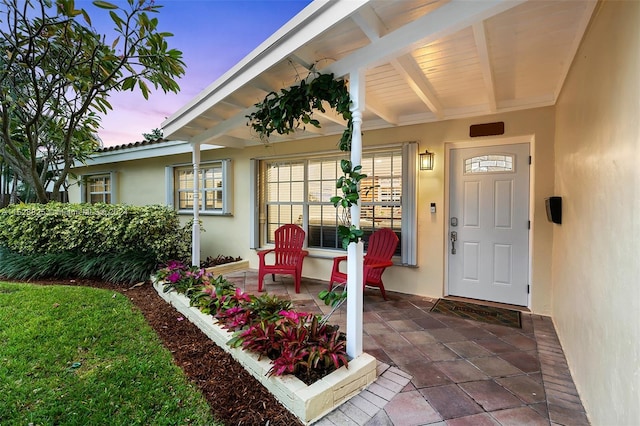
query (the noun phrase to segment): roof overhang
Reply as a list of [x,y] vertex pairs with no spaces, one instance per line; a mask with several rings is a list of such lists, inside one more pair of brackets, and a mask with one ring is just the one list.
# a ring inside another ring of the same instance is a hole
[[[165,121],[162,126],[166,137],[196,143],[239,148],[260,142],[257,135],[252,134],[246,117],[269,92],[292,86],[307,75],[310,68],[344,77],[355,71],[365,71],[366,100],[363,129],[372,129],[491,114],[551,105],[555,103],[596,4],[596,0],[541,1],[537,0],[406,0],[399,2],[364,0],[316,0],[225,74]],[[330,113],[315,116],[321,123],[321,129],[302,129],[293,135],[274,137],[271,142],[342,133],[344,123]]]
[[[83,163],[76,161],[73,165],[74,168],[100,165],[129,161],[167,156],[192,153],[193,149],[193,143],[181,140],[179,141],[163,141],[158,143],[129,147],[118,147],[117,149],[98,152],[94,154]],[[222,145],[204,145],[199,148],[203,151],[224,148]]]

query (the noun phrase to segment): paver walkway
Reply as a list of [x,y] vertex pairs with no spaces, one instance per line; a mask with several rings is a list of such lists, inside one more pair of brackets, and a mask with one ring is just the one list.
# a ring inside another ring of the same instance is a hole
[[[571,376],[550,317],[522,313],[522,329],[482,323],[429,312],[436,300],[387,291],[390,300],[384,301],[376,289],[365,289],[363,350],[378,359],[378,379],[365,390],[316,423],[320,426],[343,425],[393,425],[402,426],[434,424],[439,425],[589,425],[588,420]],[[274,283],[270,276],[265,277],[265,291],[292,299],[298,310],[326,314],[330,309],[316,295],[328,285],[323,281],[303,279],[300,294],[296,294],[290,277],[277,275]],[[257,272],[252,270],[226,276],[247,292],[257,294]],[[346,315],[343,309],[332,315],[331,321],[345,329]]]

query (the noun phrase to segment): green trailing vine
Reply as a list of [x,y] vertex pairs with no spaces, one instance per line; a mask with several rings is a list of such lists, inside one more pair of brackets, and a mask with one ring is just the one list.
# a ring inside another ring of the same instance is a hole
[[321,318],[321,323],[326,323],[330,318],[345,302],[347,298],[347,294],[346,283],[338,284],[330,290],[324,290],[320,291],[318,295],[319,299],[324,301],[325,305],[333,307],[330,311]]
[[363,235],[363,231],[351,224],[350,207],[357,204],[359,197],[359,182],[368,175],[360,173],[362,167],[360,165],[353,167],[351,161],[343,159],[341,162],[341,168],[343,175],[336,181],[336,187],[342,191],[342,195],[333,196],[330,200],[337,209],[341,210],[340,220],[343,224],[347,224],[350,226],[342,225],[338,225],[338,233],[339,237],[342,242],[342,247],[346,250],[349,243],[359,241]]
[[262,139],[267,138],[274,132],[281,135],[285,135],[293,132],[297,129],[309,125],[320,128],[320,122],[313,118],[313,110],[326,112],[323,104],[323,100],[347,121],[347,127],[342,135],[339,146],[342,151],[350,151],[353,125],[352,116],[350,109],[351,101],[345,80],[335,80],[333,74],[311,73],[316,77],[309,82],[305,79],[301,80],[300,85],[281,90],[280,93],[272,92],[266,95],[263,101],[255,105],[257,110],[247,116],[250,126]]
[[[351,101],[347,85],[344,80],[336,80],[333,74],[322,74],[313,72],[308,75],[315,78],[301,80],[300,84],[278,92],[270,92],[262,102],[256,104],[256,111],[247,116],[249,120],[248,124],[260,136],[261,140],[267,140],[269,136],[274,133],[284,136],[308,125],[320,128],[319,120],[313,118],[314,109],[325,113],[324,101],[348,122],[338,144],[341,151],[350,152],[353,132],[353,121],[350,109]],[[346,250],[350,242],[357,242],[363,237],[363,231],[351,224],[350,207],[357,204],[359,197],[359,182],[368,175],[361,173],[361,165],[352,166],[351,161],[342,159],[341,164],[343,175],[336,181],[336,188],[341,189],[341,194],[335,196],[330,199],[334,206],[342,212],[338,216],[342,224],[338,226],[338,234],[342,244],[342,248]]]

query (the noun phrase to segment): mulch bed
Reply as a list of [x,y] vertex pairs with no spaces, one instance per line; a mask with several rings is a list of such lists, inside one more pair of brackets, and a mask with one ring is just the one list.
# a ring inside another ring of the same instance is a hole
[[226,425],[302,425],[300,421],[277,401],[269,391],[246,371],[241,365],[209,339],[200,329],[187,320],[178,320],[183,316],[170,305],[160,298],[150,283],[131,288],[99,281],[83,280],[44,280],[37,284],[57,284],[91,286],[120,292],[128,297],[141,312],[160,338],[164,346],[172,352],[174,361],[199,388],[207,400],[215,417]]

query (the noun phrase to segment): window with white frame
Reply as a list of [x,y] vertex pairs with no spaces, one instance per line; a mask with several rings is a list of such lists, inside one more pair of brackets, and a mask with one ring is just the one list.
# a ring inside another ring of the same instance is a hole
[[[200,164],[198,179],[199,193],[199,202],[200,212],[214,214],[229,214],[230,210],[227,187],[229,160],[213,161]],[[174,204],[178,211],[192,211],[194,200],[194,171],[192,165],[169,167],[171,175],[171,187],[172,187],[170,204]]]
[[[273,243],[275,230],[283,224],[294,223],[303,227],[307,233],[307,247],[317,249],[341,249],[341,243],[336,229],[340,223],[337,210],[330,201],[331,196],[337,195],[336,180],[341,175],[340,160],[345,158],[344,154],[305,158],[268,159],[260,161],[260,196],[258,200],[262,226],[257,227],[262,236],[262,243]],[[407,144],[394,148],[362,152],[362,172],[368,175],[361,182],[361,212],[360,227],[364,232],[365,242],[371,233],[378,229],[391,228],[403,243],[399,244],[396,254],[407,264],[415,264],[415,238],[413,230],[415,225],[415,168],[416,144]]]
[[103,174],[86,175],[82,177],[81,184],[81,201],[92,204],[99,203],[105,203],[110,204],[115,202],[114,191],[114,173],[105,173]]

